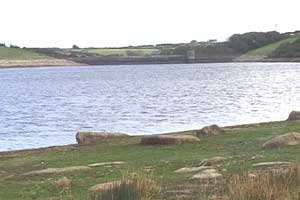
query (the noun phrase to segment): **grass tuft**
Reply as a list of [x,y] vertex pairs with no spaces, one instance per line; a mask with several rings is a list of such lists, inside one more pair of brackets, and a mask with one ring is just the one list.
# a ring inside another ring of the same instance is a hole
[[107,189],[91,195],[90,198],[92,200],[154,200],[161,190],[159,185],[155,182],[152,179],[149,175],[138,174],[134,174],[129,176],[124,176],[120,183],[113,184],[110,188]]

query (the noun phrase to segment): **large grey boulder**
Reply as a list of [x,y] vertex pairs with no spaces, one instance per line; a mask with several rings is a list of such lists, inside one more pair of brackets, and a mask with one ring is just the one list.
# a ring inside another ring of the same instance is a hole
[[146,136],[142,137],[141,142],[139,142],[143,145],[168,145],[179,144],[192,143],[196,143],[200,141],[197,137],[190,135],[149,135],[151,136]]
[[124,133],[118,133],[100,132],[78,132],[76,135],[76,139],[79,145],[80,144],[92,144],[101,143],[109,140],[116,139],[125,138],[130,136]]
[[300,112],[298,111],[292,111],[289,115],[288,119],[286,120],[289,121],[293,121],[300,120]]
[[220,128],[219,126],[215,125],[210,125],[212,126],[207,126],[202,128],[201,130],[197,130],[196,133],[197,137],[201,138],[202,137],[211,136],[216,135],[223,134],[225,131]]
[[282,147],[283,146],[287,146],[300,145],[300,133],[294,132],[290,132],[292,133],[287,133],[283,135],[279,135],[274,137],[270,140],[263,144],[263,148],[269,149],[274,148]]

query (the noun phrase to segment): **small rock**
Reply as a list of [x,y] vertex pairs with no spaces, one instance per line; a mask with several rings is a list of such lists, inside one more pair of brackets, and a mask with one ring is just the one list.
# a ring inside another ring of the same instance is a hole
[[109,140],[116,139],[125,138],[130,136],[124,133],[118,133],[100,132],[78,132],[76,135],[76,139],[78,143],[78,144],[82,145],[91,144],[102,143]]
[[252,160],[261,159],[265,157],[262,155],[254,155],[256,156],[252,156],[251,159]]
[[200,172],[202,173],[196,174],[193,176],[192,175],[192,179],[203,179],[201,180],[206,179],[212,179],[221,178],[222,176],[222,174],[218,173],[204,173]]
[[142,137],[141,142],[139,142],[143,145],[169,145],[178,144],[193,143],[197,143],[200,141],[197,137],[190,135],[149,135],[151,136],[146,136]]
[[263,162],[254,164],[251,166],[258,167],[267,167],[274,166],[285,165],[289,165],[292,163],[290,162],[282,162],[279,161],[275,162]]
[[217,135],[225,133],[226,132],[219,127],[220,126],[214,125],[210,125],[212,126],[207,126],[203,128],[200,130],[196,131],[196,136],[200,138],[203,137]]
[[105,162],[99,163],[89,164],[88,167],[93,167],[91,168],[99,167],[103,167],[112,166],[125,164],[125,162],[117,161],[113,162]]
[[63,177],[61,178],[56,181],[55,182],[55,186],[59,188],[70,188],[71,186],[71,180],[66,177]]
[[287,121],[291,121],[300,120],[300,112],[298,111],[292,111],[289,115],[288,119],[287,120]]
[[185,167],[186,168],[181,168],[175,171],[175,173],[190,173],[197,172],[208,169],[212,169],[211,168],[210,166],[202,166],[198,167],[193,167],[189,168]]
[[121,185],[121,181],[114,181],[112,182],[111,182],[99,184],[96,185],[91,187],[88,191],[91,192],[99,192],[104,190],[108,190],[118,186]]
[[56,174],[60,174],[74,172],[79,172],[91,170],[92,168],[85,166],[71,166],[73,167],[57,168],[49,168],[41,170],[34,171],[22,174],[21,176],[44,176]]
[[204,170],[200,173],[217,173],[217,170],[213,168],[211,169]]
[[268,149],[272,148],[276,148],[284,146],[287,146],[300,145],[300,133],[294,132],[290,133],[287,133],[283,135],[279,135],[274,137],[270,140],[263,144],[263,148],[267,148]]
[[211,166],[219,164],[224,162],[226,159],[225,157],[217,156],[215,157],[214,157],[207,159],[202,160],[199,164],[199,166]]

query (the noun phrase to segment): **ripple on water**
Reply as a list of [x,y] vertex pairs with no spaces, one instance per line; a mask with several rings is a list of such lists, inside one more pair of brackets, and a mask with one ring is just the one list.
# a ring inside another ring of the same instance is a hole
[[0,151],[76,143],[75,136],[77,130],[92,130],[124,132],[134,134],[148,134],[199,128],[211,124],[228,125],[285,119],[291,110],[300,110],[300,64],[294,63],[222,63],[218,64],[161,65],[112,66],[39,68],[25,69],[4,69],[0,71]]

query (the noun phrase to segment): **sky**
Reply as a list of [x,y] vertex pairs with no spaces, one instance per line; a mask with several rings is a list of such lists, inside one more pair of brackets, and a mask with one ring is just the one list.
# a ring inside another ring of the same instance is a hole
[[0,0],[0,26],[0,43],[13,44],[23,47],[62,47],[67,48],[75,44],[81,47],[112,47],[133,45],[188,42],[192,40],[205,41],[212,39],[223,41],[227,39],[233,34],[254,31],[271,31],[275,30],[282,32],[300,30],[300,0],[295,0]]

